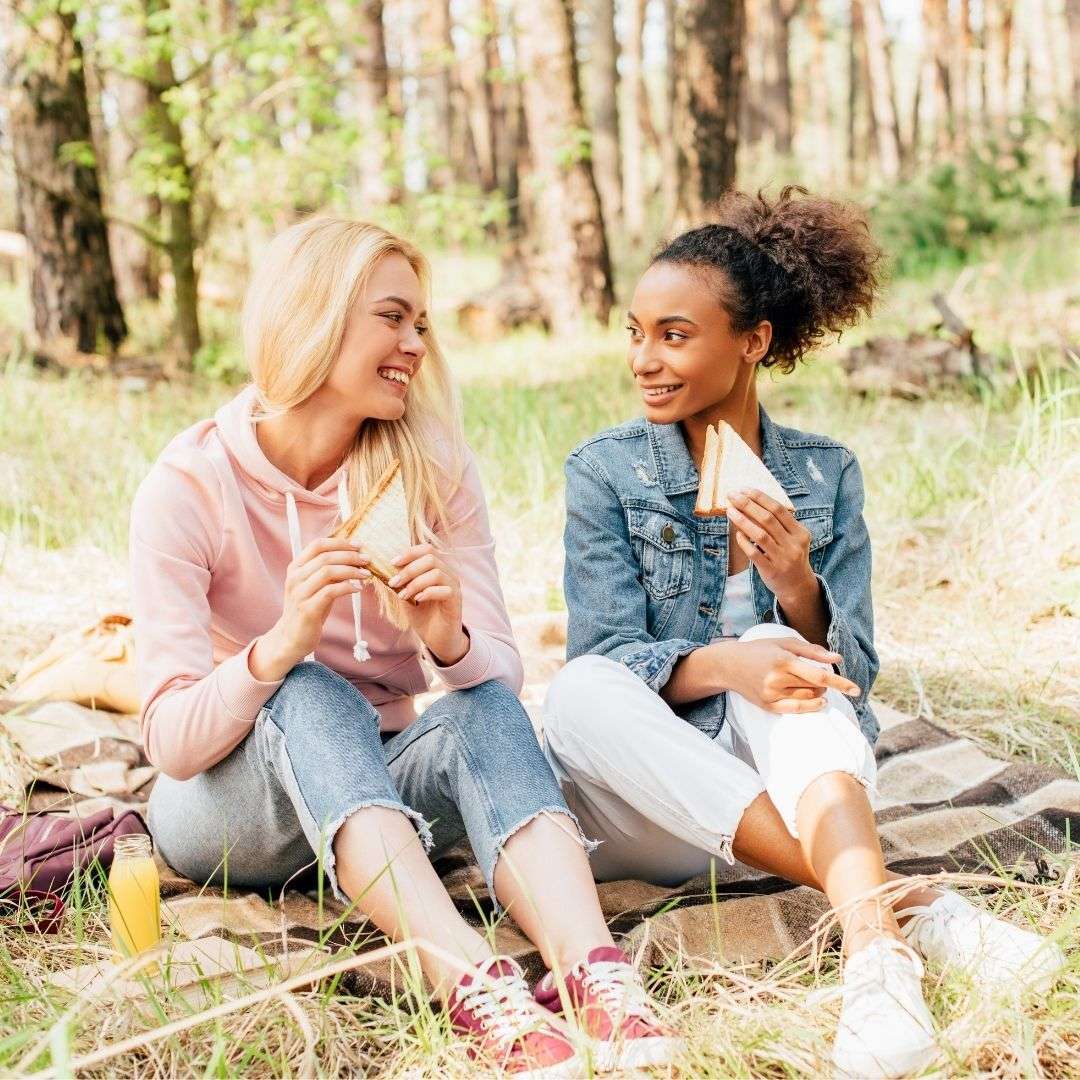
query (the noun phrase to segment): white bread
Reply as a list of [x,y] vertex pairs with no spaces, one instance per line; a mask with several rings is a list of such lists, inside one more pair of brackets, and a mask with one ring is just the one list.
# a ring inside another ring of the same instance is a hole
[[749,488],[758,489],[789,509],[793,509],[793,504],[781,485],[731,426],[720,420],[715,431],[710,424],[706,432],[706,445],[695,512],[699,516],[712,516],[727,513],[728,495],[737,490]]
[[385,583],[399,571],[392,561],[412,544],[405,491],[400,472],[400,465],[396,460],[386,470],[351,516],[335,530],[334,535],[352,540],[360,545],[364,554],[370,558],[369,568],[373,574]]

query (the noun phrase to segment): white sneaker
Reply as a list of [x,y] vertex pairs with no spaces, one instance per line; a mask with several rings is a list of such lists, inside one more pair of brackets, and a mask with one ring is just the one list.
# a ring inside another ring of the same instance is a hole
[[988,914],[956,893],[946,892],[928,906],[904,909],[899,915],[910,916],[901,929],[904,937],[927,961],[945,966],[951,964],[969,970],[978,983],[992,987],[1048,990],[1059,971],[1065,967],[1066,959],[1062,949],[1053,941]]
[[938,1053],[932,1019],[922,994],[923,964],[909,947],[892,937],[880,937],[845,961],[841,992],[843,1003],[833,1051],[833,1063],[841,1075],[866,1079],[898,1077],[918,1073],[932,1062]]

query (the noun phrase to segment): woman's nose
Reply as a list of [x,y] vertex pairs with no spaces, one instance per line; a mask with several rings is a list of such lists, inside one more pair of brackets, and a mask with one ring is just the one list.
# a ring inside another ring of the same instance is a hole
[[402,339],[401,348],[403,352],[420,360],[426,355],[426,345],[422,336],[414,329]]
[[631,359],[631,367],[635,376],[657,371],[660,365],[658,361],[653,357],[647,344],[643,342],[633,353]]

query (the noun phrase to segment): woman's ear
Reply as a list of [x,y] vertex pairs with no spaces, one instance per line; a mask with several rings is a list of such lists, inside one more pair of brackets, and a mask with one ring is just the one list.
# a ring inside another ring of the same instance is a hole
[[746,334],[743,360],[750,364],[757,364],[767,356],[771,344],[772,334],[772,327],[770,321],[764,320]]

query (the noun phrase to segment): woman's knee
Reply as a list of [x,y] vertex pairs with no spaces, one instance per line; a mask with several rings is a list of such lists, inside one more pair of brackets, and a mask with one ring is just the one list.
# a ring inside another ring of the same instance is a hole
[[770,622],[756,624],[746,631],[738,638],[742,642],[747,642],[766,639],[793,638],[804,640],[802,635],[795,629],[782,623]]
[[444,719],[467,744],[485,750],[494,750],[501,745],[529,742],[537,743],[536,734],[527,712],[517,695],[506,685],[495,680],[490,680],[467,689],[452,691],[440,701],[439,706]]
[[567,734],[573,733],[580,737],[606,733],[619,712],[617,703],[620,689],[649,691],[637,676],[622,664],[607,657],[596,655],[584,655],[571,660],[557,673],[548,690],[543,713],[543,726],[546,743],[557,752],[565,746]]
[[292,733],[302,734],[304,738],[317,737],[320,733],[339,734],[345,729],[354,734],[358,731],[367,732],[378,742],[379,722],[378,711],[351,683],[318,661],[304,661],[294,666],[286,676],[281,686],[267,702],[266,708],[277,727],[288,737]]

